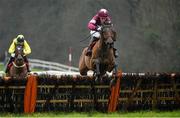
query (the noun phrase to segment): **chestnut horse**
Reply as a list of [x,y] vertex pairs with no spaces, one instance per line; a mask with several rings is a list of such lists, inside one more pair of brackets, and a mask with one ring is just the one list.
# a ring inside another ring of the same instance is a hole
[[107,25],[103,25],[100,34],[101,35],[99,40],[97,41],[92,50],[92,55],[90,56],[86,56],[87,47],[83,49],[83,51],[80,57],[79,64],[79,70],[81,75],[87,75],[87,71],[92,70],[94,71],[94,75],[96,76],[96,80],[100,81],[99,80],[99,78],[101,78],[107,71],[110,72],[114,69],[116,74],[117,72],[117,66],[115,60],[114,54],[114,50],[113,45],[114,47],[114,42],[116,39],[116,33],[113,28],[111,24]]
[[27,75],[27,67],[23,57],[23,47],[21,45],[17,45],[15,51],[15,58],[13,62],[11,63],[13,63],[8,73],[9,76],[13,78],[20,79],[22,79],[26,77]]

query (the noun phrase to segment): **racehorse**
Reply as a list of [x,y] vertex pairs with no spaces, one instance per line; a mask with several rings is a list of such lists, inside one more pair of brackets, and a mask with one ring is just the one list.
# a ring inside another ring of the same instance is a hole
[[13,62],[12,61],[12,66],[11,66],[9,71],[8,74],[10,77],[18,79],[22,79],[26,77],[27,75],[27,71],[28,73],[27,68],[25,61],[23,57],[23,47],[21,45],[17,45],[15,51],[15,58]]
[[[15,60],[12,63],[12,65],[9,70],[6,76],[4,77],[5,83],[8,83],[10,81],[8,80],[18,79],[22,79],[26,78],[28,73],[27,68],[25,61],[23,57],[23,47],[21,45],[17,45],[15,49],[15,56],[13,60]],[[14,97],[14,92],[9,89],[7,89],[5,90],[6,96],[6,102],[9,103],[9,107],[10,106],[8,110],[11,112],[16,112],[19,110],[16,108],[15,107],[17,104],[13,102],[15,100],[13,100],[15,96]],[[9,85],[7,84],[7,85],[5,84],[7,86]]]
[[[92,50],[92,55],[90,56],[86,56],[87,47],[83,49],[82,53],[79,60],[79,70],[81,75],[87,75],[87,71],[92,70],[94,71],[94,75],[96,76],[96,82],[97,80],[99,81],[100,79],[107,71],[110,72],[114,69],[116,74],[117,72],[117,65],[115,61],[114,52],[114,42],[116,39],[116,33],[114,30],[114,29],[111,24],[107,25],[103,25],[102,27],[102,31],[101,29],[100,34],[101,35],[99,40],[97,41]],[[115,80],[114,82],[116,82]]]

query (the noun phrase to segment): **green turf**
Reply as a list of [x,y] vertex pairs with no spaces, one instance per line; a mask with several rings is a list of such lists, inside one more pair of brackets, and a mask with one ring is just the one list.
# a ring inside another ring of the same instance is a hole
[[41,112],[29,114],[25,114],[21,113],[22,114],[8,113],[0,113],[0,116],[5,117],[104,117],[102,118],[109,117],[180,117],[180,110],[177,110],[173,111],[146,111],[130,112],[123,112],[107,113],[91,112]]
[[0,71],[4,71],[4,66],[1,62],[0,65]]

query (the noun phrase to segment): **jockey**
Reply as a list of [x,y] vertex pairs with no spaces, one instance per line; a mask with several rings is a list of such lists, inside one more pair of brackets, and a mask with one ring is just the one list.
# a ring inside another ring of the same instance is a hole
[[19,35],[15,38],[14,38],[12,43],[11,44],[9,48],[9,51],[8,51],[11,55],[11,56],[8,63],[6,68],[5,73],[7,73],[12,65],[13,60],[14,62],[15,56],[15,50],[17,45],[19,45],[23,46],[24,49],[23,50],[24,55],[23,56],[25,63],[26,61],[27,71],[30,72],[29,65],[29,63],[26,56],[27,55],[31,53],[31,49],[29,45],[26,40],[25,40],[23,35],[19,34],[21,35]]
[[[87,51],[86,56],[90,56],[92,52],[92,49],[95,43],[99,40],[100,36],[101,26],[106,23],[109,23],[107,24],[111,23],[111,21],[108,11],[105,9],[100,9],[96,15],[90,20],[88,24],[88,28],[90,31],[91,37],[88,47]],[[114,52],[115,50],[114,55],[116,57],[118,57],[118,55],[115,48],[114,47]]]

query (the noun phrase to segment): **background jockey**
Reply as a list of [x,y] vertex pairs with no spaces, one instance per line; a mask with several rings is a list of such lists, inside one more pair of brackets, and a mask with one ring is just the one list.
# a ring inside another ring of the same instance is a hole
[[25,40],[23,35],[18,35],[17,37],[13,39],[13,41],[10,46],[9,49],[9,51],[8,51],[11,55],[11,56],[7,65],[5,72],[7,73],[12,65],[13,60],[14,62],[15,56],[15,50],[17,45],[21,45],[23,47],[23,51],[24,55],[23,56],[25,63],[26,61],[27,71],[30,72],[29,65],[29,63],[26,56],[27,55],[31,53],[31,49],[29,45],[26,40]]
[[[101,28],[103,24],[108,24],[106,23],[110,24],[111,22],[111,21],[108,11],[105,9],[100,9],[96,15],[90,20],[88,24],[88,28],[90,29],[91,38],[89,43],[87,51],[86,56],[90,56],[92,52],[92,49],[96,41],[98,41],[100,37],[100,34]],[[118,55],[115,48],[114,49],[115,52],[114,53],[115,57],[118,57]]]

